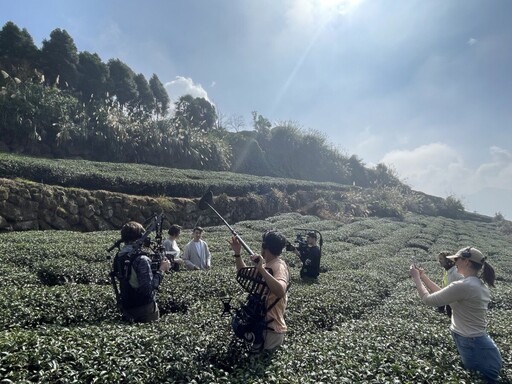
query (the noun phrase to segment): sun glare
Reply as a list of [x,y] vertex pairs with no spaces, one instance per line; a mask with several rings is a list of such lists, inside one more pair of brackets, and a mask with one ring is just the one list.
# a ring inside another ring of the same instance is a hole
[[356,8],[363,0],[312,0],[312,2],[324,12],[333,12],[337,13],[341,15],[346,15]]

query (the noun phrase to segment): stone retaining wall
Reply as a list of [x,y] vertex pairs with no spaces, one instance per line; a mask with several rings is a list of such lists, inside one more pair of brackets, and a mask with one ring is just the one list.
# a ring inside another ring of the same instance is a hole
[[[99,190],[95,191],[47,185],[25,181],[6,179],[0,179],[0,231],[48,230],[53,229],[59,230],[90,231],[119,229],[128,219],[143,222],[154,215],[163,211],[167,220],[171,223],[177,223],[185,227],[192,227],[200,218],[200,226],[223,224],[211,210],[200,211],[197,206],[197,199],[162,197],[156,198],[130,195]],[[262,219],[280,212],[288,212],[295,209],[313,196],[303,196],[299,193],[289,196],[285,196],[277,190],[263,196],[252,195],[234,198],[223,195],[215,197],[215,209],[229,222]]]

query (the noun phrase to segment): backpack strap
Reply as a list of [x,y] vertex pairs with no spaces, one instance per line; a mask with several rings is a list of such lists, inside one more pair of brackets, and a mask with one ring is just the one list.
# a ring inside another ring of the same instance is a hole
[[[281,298],[279,297],[277,298],[276,298],[272,304],[267,308],[267,311],[270,311],[277,303]],[[285,293],[285,295],[288,291],[291,285],[291,280],[287,286]]]

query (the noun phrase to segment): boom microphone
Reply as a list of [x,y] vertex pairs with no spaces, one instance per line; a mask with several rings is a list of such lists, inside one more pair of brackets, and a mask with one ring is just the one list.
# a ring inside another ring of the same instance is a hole
[[218,216],[229,229],[235,238],[237,238],[240,243],[245,250],[251,255],[255,254],[250,248],[236,232],[227,222],[217,211],[212,205],[213,203],[213,193],[210,187],[198,202],[198,209],[203,210],[209,208]]

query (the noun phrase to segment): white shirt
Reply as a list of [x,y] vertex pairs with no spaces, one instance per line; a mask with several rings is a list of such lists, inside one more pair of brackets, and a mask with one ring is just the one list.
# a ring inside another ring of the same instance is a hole
[[461,280],[453,282],[446,287],[434,293],[426,294],[422,295],[422,301],[426,304],[432,306],[437,306],[450,305],[452,309],[452,314],[450,330],[465,337],[478,337],[486,334],[486,318],[488,307],[490,300],[490,291],[478,277],[474,276],[470,276]]
[[185,246],[182,258],[185,264],[188,269],[209,269],[211,266],[211,254],[209,250],[208,246],[206,242],[202,240],[196,241],[192,240]]
[[178,245],[177,244],[176,240],[166,239],[162,244],[165,249],[166,253],[169,252],[174,258],[175,259],[179,258],[181,251]]

